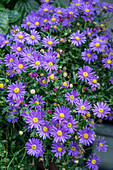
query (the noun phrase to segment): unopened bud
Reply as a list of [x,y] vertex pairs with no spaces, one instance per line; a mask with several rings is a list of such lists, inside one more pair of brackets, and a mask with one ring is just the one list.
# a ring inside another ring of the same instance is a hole
[[19,135],[22,136],[23,135],[23,131],[19,131]]
[[31,94],[35,94],[35,89],[31,89],[30,92]]

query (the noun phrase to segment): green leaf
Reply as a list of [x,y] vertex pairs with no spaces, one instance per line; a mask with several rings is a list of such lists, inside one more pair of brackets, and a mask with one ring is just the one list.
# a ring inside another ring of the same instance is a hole
[[25,1],[20,0],[18,1],[17,2],[15,5],[14,9],[18,11],[19,12],[21,16],[19,20],[19,23],[22,23],[22,21],[31,11],[35,11],[38,10],[39,6],[39,3],[34,0],[30,1],[32,0],[23,0]]
[[17,21],[20,17],[20,15],[18,11],[14,10],[4,9],[4,11],[8,14],[9,22],[9,23],[13,23]]
[[0,11],[0,33],[4,34],[2,33],[7,33],[9,26],[9,21],[7,13],[6,13],[2,11]]

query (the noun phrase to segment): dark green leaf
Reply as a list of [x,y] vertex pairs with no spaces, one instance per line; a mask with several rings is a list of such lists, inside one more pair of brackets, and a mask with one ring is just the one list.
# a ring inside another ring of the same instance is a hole
[[7,33],[9,26],[9,22],[7,13],[0,11],[0,33],[3,33],[1,34],[6,33]]
[[20,13],[19,15],[18,11],[14,10],[4,9],[4,13],[5,11],[8,15],[9,21],[9,23],[13,23],[19,19],[20,17]]

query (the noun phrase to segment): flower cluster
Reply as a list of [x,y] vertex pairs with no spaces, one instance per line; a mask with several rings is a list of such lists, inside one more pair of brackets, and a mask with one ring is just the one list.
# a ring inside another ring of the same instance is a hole
[[[106,152],[108,146],[103,138],[100,137],[96,138],[94,128],[98,119],[107,120],[113,120],[112,105],[112,93],[113,75],[112,71],[113,63],[113,56],[112,37],[110,32],[107,28],[107,24],[103,24],[104,20],[102,17],[102,23],[99,23],[102,13],[107,12],[113,14],[113,6],[106,3],[102,3],[98,0],[94,1],[78,0],[73,0],[68,8],[54,7],[52,4],[53,0],[41,0],[42,4],[38,11],[32,12],[23,20],[23,23],[20,28],[15,25],[10,31],[9,35],[0,34],[0,47],[3,51],[4,55],[0,60],[1,69],[0,88],[3,97],[5,110],[8,122],[17,123],[15,122],[22,123],[24,132],[28,133],[25,138],[29,141],[25,145],[25,149],[27,150],[27,154],[39,158],[49,154],[49,158],[56,157],[57,160],[66,161],[67,163],[66,168],[70,167],[69,159],[77,166],[76,162],[80,160],[84,152],[84,146],[89,147],[96,140],[97,142],[96,147],[98,151]],[[92,154],[85,162],[84,167],[91,169],[98,169],[98,164],[100,163],[100,159],[96,154]],[[97,15],[95,14],[99,4],[101,7],[101,13]]]

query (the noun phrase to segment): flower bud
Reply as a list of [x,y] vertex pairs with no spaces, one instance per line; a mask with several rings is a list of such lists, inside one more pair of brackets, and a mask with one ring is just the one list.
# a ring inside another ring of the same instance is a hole
[[51,114],[51,110],[47,110],[47,113],[50,114]]
[[63,75],[65,77],[67,77],[68,73],[67,75],[67,72],[64,72]]
[[91,31],[96,32],[96,28],[92,28],[94,29]]
[[30,92],[31,94],[35,94],[35,89],[31,89]]
[[19,135],[22,136],[23,135],[23,131],[19,131]]
[[43,162],[44,160],[44,158],[38,158],[40,159],[38,160]]
[[73,84],[68,85],[71,87],[69,88],[73,88]]
[[62,70],[60,69],[59,68],[58,73],[62,73]]
[[57,89],[58,88],[53,88],[53,92],[56,93]]

